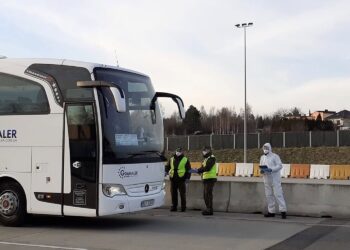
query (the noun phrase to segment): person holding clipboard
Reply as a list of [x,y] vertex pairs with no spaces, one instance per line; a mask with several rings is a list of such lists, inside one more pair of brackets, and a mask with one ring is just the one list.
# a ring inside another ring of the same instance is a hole
[[216,165],[216,159],[214,155],[212,154],[212,150],[210,146],[205,146],[203,149],[202,154],[204,159],[202,163],[202,166],[198,169],[192,169],[191,172],[201,174],[202,179],[203,183],[203,196],[206,207],[206,209],[202,211],[202,215],[207,216],[212,216],[213,214],[213,191],[216,180],[217,182]]
[[281,184],[281,176],[280,172],[282,168],[282,163],[279,156],[271,151],[272,149],[270,143],[265,143],[263,146],[263,150],[264,154],[260,157],[260,171],[263,175],[265,191],[268,207],[268,213],[263,216],[268,217],[274,217],[276,212],[276,200],[277,202],[282,219],[286,219],[286,214],[287,210],[285,201],[283,196],[283,192]]

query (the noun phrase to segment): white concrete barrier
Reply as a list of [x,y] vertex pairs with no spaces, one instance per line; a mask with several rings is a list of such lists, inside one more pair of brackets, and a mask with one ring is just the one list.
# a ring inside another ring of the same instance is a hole
[[[350,182],[345,180],[295,179],[291,178],[289,179],[282,179],[282,185],[285,199],[287,204],[288,214],[292,215],[311,216],[330,216],[338,218],[350,218],[350,201],[349,197],[350,189]],[[263,212],[267,212],[263,178],[218,177],[218,181],[214,187],[214,211],[248,213]],[[203,197],[203,185],[199,176],[195,176],[191,178],[189,187],[187,191],[187,207],[190,209],[205,209]],[[165,207],[171,207],[170,187],[169,182],[167,179]]]
[[289,178],[291,170],[290,168],[290,164],[282,164],[283,166],[281,172],[281,177],[284,178]]
[[310,179],[328,179],[330,175],[330,167],[329,165],[325,165],[311,164],[310,173]]
[[240,177],[252,177],[253,175],[253,163],[237,163],[236,165],[236,169],[235,176]]

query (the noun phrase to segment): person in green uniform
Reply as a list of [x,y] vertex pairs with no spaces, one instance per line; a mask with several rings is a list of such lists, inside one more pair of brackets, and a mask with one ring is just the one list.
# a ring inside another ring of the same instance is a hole
[[202,163],[202,166],[197,170],[200,175],[201,173],[203,184],[203,191],[204,199],[206,207],[206,210],[202,211],[202,214],[206,216],[209,215],[213,215],[213,190],[216,180],[217,182],[216,160],[215,156],[212,153],[211,147],[209,146],[205,146],[202,152],[204,159]]
[[189,159],[185,157],[183,149],[180,147],[176,149],[174,154],[167,163],[165,169],[166,173],[168,173],[170,178],[170,185],[171,183],[170,189],[172,200],[172,205],[170,211],[177,211],[178,201],[178,193],[180,193],[181,203],[181,212],[186,212],[186,182],[188,182],[191,176],[190,169],[191,171],[191,167]]

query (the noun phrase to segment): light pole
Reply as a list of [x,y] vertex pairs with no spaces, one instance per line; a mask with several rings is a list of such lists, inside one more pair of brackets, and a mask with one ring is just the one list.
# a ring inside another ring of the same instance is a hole
[[251,22],[247,23],[237,24],[235,26],[238,28],[243,28],[244,30],[244,163],[248,162],[247,161],[247,153],[246,155],[247,147],[247,111],[246,92],[246,28],[249,27],[253,26],[253,23]]

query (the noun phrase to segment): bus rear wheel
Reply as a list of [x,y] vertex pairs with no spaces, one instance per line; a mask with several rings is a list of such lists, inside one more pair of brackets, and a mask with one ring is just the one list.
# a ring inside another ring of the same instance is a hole
[[20,226],[24,221],[26,214],[26,201],[24,193],[22,189],[18,183],[12,182],[6,182],[0,184],[0,221],[3,225],[8,226]]

